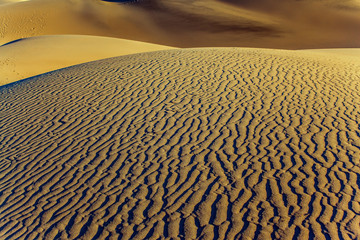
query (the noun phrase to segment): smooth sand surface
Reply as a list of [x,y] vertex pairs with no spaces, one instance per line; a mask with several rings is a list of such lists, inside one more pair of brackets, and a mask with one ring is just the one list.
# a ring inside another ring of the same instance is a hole
[[62,35],[66,34],[89,35],[115,37],[134,40],[139,40],[147,42],[159,42],[162,36],[158,36],[157,31],[153,25],[151,19],[149,19],[137,9],[128,5],[119,5],[116,3],[110,3],[97,0],[29,0],[29,1],[0,5],[0,45],[17,39],[43,35]]
[[317,53],[326,54],[330,54],[334,55],[335,54],[344,57],[353,57],[360,58],[360,49],[358,48],[345,48],[343,49],[321,49],[303,50],[300,51],[307,51],[310,53]]
[[165,238],[170,239],[357,239],[360,235],[360,181],[360,59],[351,57],[347,59],[308,52],[253,49],[213,48],[204,49],[170,50],[130,55],[78,65],[0,87],[0,233],[3,239],[151,239]]
[[240,1],[230,0],[196,0],[192,1],[174,0],[147,0],[124,3],[119,1],[83,0],[31,0],[12,4],[0,5],[0,44],[22,38],[41,35],[62,34],[83,34],[116,37],[178,47],[197,47],[202,46],[213,47],[217,46],[260,47],[288,49],[321,48],[356,48],[360,47],[360,8],[358,2],[354,0],[342,1],[321,1],[265,0]]
[[143,52],[171,49],[171,47],[121,39],[103,37],[72,35],[57,35],[55,36],[47,36],[35,37],[24,39],[0,46],[0,85],[6,84],[40,74],[69,66],[91,61],[112,57]]
[[0,5],[8,4],[12,4],[22,2],[27,1],[29,0],[0,0]]

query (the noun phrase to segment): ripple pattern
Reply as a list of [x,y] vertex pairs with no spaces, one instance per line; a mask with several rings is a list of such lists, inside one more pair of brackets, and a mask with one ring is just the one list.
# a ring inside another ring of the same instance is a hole
[[354,239],[360,236],[360,62],[312,55],[304,52],[252,49],[205,49],[172,50],[132,55],[79,65],[0,87],[0,239],[272,239]]

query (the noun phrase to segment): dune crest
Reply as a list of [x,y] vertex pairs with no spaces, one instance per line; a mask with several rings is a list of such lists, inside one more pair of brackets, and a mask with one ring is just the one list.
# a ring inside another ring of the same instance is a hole
[[54,35],[52,36],[44,36],[18,40],[12,43],[0,46],[0,85],[6,84],[23,79],[47,72],[82,63],[112,57],[150,51],[155,51],[168,49],[172,49],[172,47],[122,39],[102,37],[79,35]]
[[157,36],[157,31],[151,23],[151,20],[132,7],[123,5],[119,6],[108,6],[108,4],[104,4],[97,0],[40,0],[32,1],[22,2],[18,4],[10,4],[0,5],[0,45],[14,40],[36,36],[47,35],[88,35],[114,37],[136,40],[147,42],[159,42],[160,37]]
[[0,172],[0,236],[11,239],[80,239],[104,238],[139,239],[159,238],[214,239],[310,239],[353,239],[359,236],[360,162],[360,134],[358,120],[360,116],[360,62],[359,58],[339,59],[309,52],[227,48],[219,49],[204,49],[171,50],[123,56],[79,65],[0,87]]

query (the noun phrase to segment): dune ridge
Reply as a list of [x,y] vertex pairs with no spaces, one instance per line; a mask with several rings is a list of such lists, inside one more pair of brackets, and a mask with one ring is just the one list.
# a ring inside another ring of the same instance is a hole
[[170,49],[174,49],[171,47],[122,39],[95,36],[77,35],[52,35],[50,36],[42,36],[16,40],[15,42],[9,43],[0,47],[0,85],[6,84],[23,79],[51,71],[78,64],[106,58],[143,52]]
[[360,185],[360,131],[358,121],[360,117],[360,62],[358,58],[338,59],[309,52],[254,49],[214,48],[204,49],[170,50],[124,56],[78,65],[0,87],[0,172],[0,236],[7,239],[52,239],[57,238],[82,239],[142,239],[146,238],[259,239],[354,239],[359,237]]

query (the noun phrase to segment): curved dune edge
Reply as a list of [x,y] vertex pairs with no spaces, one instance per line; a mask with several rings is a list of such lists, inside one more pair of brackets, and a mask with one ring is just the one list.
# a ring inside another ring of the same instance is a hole
[[18,39],[44,35],[67,35],[71,34],[82,35],[88,35],[112,37],[135,40],[146,42],[159,42],[163,37],[159,35],[151,20],[146,15],[130,6],[123,5],[119,6],[115,5],[110,6],[98,0],[31,0],[29,1],[0,5],[0,45]]
[[6,45],[0,46],[0,85],[4,85],[16,81],[44,73],[66,67],[96,60],[112,57],[143,52],[173,49],[172,47],[122,39],[95,36],[75,35],[57,35],[55,36],[48,36],[34,37],[20,40]]
[[[42,35],[76,34],[115,37],[178,47],[248,47],[290,49],[306,49],[352,47],[359,47],[360,31],[360,10],[356,0],[342,1],[330,1],[308,1],[254,0],[250,1],[216,0],[205,0],[183,1],[176,0],[136,1],[130,4],[121,4],[115,1],[89,0],[32,0],[13,4],[0,5],[0,44],[23,38]],[[334,7],[335,2],[343,7],[338,6]]]
[[360,89],[360,62],[340,60],[301,52],[252,49],[189,49],[164,51],[123,56],[79,65],[0,87],[0,173],[0,236],[11,239],[98,238],[147,239],[151,238],[222,239],[247,238],[272,239],[307,239],[311,238],[352,239],[359,235],[360,187],[358,183],[360,171],[360,133],[359,129]]

